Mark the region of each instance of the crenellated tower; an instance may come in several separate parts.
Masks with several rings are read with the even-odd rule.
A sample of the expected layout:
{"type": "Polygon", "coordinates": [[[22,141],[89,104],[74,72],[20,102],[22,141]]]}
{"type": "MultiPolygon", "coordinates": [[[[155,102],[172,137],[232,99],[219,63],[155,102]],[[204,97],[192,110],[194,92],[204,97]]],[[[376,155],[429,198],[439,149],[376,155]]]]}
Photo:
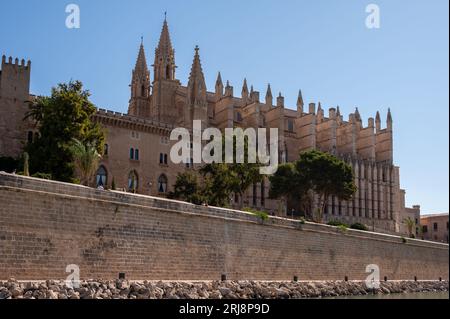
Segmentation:
{"type": "Polygon", "coordinates": [[[6,156],[17,157],[21,155],[23,148],[28,141],[32,141],[35,135],[35,127],[28,121],[23,121],[28,108],[27,102],[30,98],[29,90],[30,84],[31,62],[23,59],[19,61],[19,59],[10,57],[8,59],[3,54],[1,64],[0,79],[0,156],[6,156]]]}

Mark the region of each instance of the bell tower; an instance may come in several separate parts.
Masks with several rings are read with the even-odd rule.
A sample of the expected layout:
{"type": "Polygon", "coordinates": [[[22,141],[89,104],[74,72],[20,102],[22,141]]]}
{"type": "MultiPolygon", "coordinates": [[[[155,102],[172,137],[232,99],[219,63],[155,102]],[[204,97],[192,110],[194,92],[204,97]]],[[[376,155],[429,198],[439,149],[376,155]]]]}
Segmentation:
{"type": "Polygon", "coordinates": [[[180,85],[180,83],[175,77],[175,72],[176,68],[175,61],[175,51],[172,47],[167,20],[165,17],[158,45],[155,51],[155,58],[153,66],[154,72],[154,78],[152,96],[152,102],[150,114],[153,119],[163,123],[174,124],[179,121],[179,111],[175,101],[176,92],[180,85]]]}

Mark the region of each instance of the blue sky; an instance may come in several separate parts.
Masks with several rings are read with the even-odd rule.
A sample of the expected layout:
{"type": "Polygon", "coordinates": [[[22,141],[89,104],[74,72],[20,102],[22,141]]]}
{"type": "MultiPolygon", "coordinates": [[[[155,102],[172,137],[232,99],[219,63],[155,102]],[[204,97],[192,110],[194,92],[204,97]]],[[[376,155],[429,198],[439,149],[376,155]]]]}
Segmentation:
{"type": "Polygon", "coordinates": [[[244,76],[264,96],[267,83],[271,83],[273,93],[282,91],[288,107],[295,107],[298,89],[302,89],[306,103],[321,101],[325,109],[339,105],[345,117],[357,106],[365,122],[379,110],[385,120],[388,107],[392,110],[394,122],[395,163],[400,166],[401,186],[407,190],[407,205],[422,204],[422,213],[448,212],[449,176],[449,67],[448,0],[313,0],[309,1],[241,0],[214,1],[208,0],[173,1],[147,0],[82,0],[64,1],[46,0],[34,1],[24,0],[2,1],[0,15],[0,53],[32,60],[32,93],[40,95],[49,94],[51,87],[60,82],[79,78],[91,92],[93,101],[97,106],[122,112],[127,110],[131,70],[135,63],[141,36],[143,36],[148,62],[152,64],[154,49],[158,40],[165,11],[167,11],[172,40],[176,51],[177,77],[186,85],[195,45],[199,46],[208,89],[213,91],[217,72],[221,71],[224,80],[229,80],[239,94],[244,76]],[[65,26],[65,6],[70,3],[78,4],[81,11],[81,28],[69,30],[65,26]],[[366,29],[366,6],[371,3],[380,5],[381,29],[366,29]]]}

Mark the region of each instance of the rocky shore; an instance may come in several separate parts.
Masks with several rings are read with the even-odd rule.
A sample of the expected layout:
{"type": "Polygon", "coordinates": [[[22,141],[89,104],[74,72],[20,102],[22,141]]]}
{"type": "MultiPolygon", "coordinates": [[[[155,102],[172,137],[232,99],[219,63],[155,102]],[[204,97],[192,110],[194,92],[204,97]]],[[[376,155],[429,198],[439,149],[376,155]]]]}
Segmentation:
{"type": "Polygon", "coordinates": [[[0,299],[265,299],[282,298],[286,299],[313,298],[356,295],[405,293],[424,292],[443,292],[448,291],[449,285],[448,281],[402,281],[382,282],[380,288],[374,291],[366,287],[365,282],[347,282],[343,281],[325,282],[269,282],[247,281],[176,282],[132,281],[119,280],[81,281],[79,288],[72,289],[66,285],[64,281],[28,282],[21,282],[11,279],[0,283],[0,299]]]}

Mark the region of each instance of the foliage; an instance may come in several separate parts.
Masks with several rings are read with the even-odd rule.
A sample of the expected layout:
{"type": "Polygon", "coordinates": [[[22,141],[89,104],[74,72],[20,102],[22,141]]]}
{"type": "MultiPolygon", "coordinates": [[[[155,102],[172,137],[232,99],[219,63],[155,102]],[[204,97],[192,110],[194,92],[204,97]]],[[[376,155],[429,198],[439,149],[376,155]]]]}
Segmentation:
{"type": "Polygon", "coordinates": [[[177,176],[176,182],[174,186],[174,191],[169,193],[169,198],[177,199],[192,203],[198,205],[205,203],[205,197],[203,194],[204,191],[201,188],[198,181],[198,176],[193,172],[189,171],[189,172],[182,173],[177,176]]]}
{"type": "Polygon", "coordinates": [[[91,142],[87,142],[84,144],[80,141],[76,139],[73,139],[73,142],[70,147],[70,151],[72,152],[75,165],[77,171],[80,178],[81,184],[88,186],[98,167],[99,163],[101,157],[97,151],[97,147],[93,144],[91,142]]]}
{"type": "Polygon", "coordinates": [[[269,219],[269,216],[267,212],[257,210],[250,208],[244,208],[243,210],[252,214],[260,218],[261,218],[262,221],[265,221],[269,219]]]}
{"type": "Polygon", "coordinates": [[[228,205],[232,194],[236,188],[236,180],[237,178],[234,172],[230,170],[229,165],[222,163],[215,163],[206,165],[200,169],[200,173],[203,179],[202,195],[204,196],[206,202],[210,205],[224,207],[228,205]]]}
{"type": "Polygon", "coordinates": [[[272,198],[287,197],[301,199],[310,198],[311,191],[318,195],[319,206],[313,219],[321,223],[324,211],[329,197],[334,196],[341,200],[347,200],[351,198],[356,191],[356,187],[351,166],[331,154],[313,150],[301,154],[300,159],[291,164],[281,165],[276,173],[270,178],[271,184],[270,194],[272,198]]]}
{"type": "Polygon", "coordinates": [[[337,226],[339,232],[340,231],[342,233],[343,233],[347,232],[348,228],[346,225],[342,224],[342,225],[337,226]]]}
{"type": "Polygon", "coordinates": [[[105,135],[99,124],[92,121],[92,116],[96,113],[96,108],[89,100],[90,93],[83,89],[82,82],[77,81],[66,84],[60,84],[52,90],[50,97],[38,97],[31,102],[26,117],[34,121],[39,130],[38,138],[25,147],[30,156],[30,173],[42,172],[50,175],[58,181],[75,182],[75,171],[73,139],[77,139],[84,145],[95,145],[98,154],[103,154],[105,135]]]}
{"type": "Polygon", "coordinates": [[[365,231],[368,231],[368,227],[365,225],[361,223],[355,223],[351,225],[350,228],[353,229],[365,231]]]}
{"type": "Polygon", "coordinates": [[[42,179],[51,180],[52,178],[53,177],[49,174],[37,172],[30,176],[32,177],[42,179]]]}
{"type": "Polygon", "coordinates": [[[414,235],[413,230],[414,229],[416,225],[415,220],[414,220],[410,217],[408,217],[403,220],[404,224],[406,224],[408,232],[409,237],[412,238],[413,238],[414,235]]]}
{"type": "Polygon", "coordinates": [[[334,226],[344,226],[348,228],[349,226],[349,225],[345,223],[338,220],[332,220],[328,222],[327,225],[334,226]]]}
{"type": "MultiPolygon", "coordinates": [[[[222,163],[217,163],[207,164],[201,168],[200,172],[203,176],[205,180],[205,185],[206,195],[209,200],[222,206],[229,202],[230,196],[234,193],[239,194],[240,204],[241,208],[243,205],[243,196],[246,190],[252,185],[256,183],[261,182],[263,178],[259,170],[261,164],[255,163],[249,163],[249,148],[248,139],[244,138],[243,153],[243,163],[238,163],[236,151],[233,152],[233,163],[225,163],[225,150],[227,141],[225,136],[222,139],[222,163]]],[[[237,150],[237,139],[233,137],[233,150],[237,150]]]]}

